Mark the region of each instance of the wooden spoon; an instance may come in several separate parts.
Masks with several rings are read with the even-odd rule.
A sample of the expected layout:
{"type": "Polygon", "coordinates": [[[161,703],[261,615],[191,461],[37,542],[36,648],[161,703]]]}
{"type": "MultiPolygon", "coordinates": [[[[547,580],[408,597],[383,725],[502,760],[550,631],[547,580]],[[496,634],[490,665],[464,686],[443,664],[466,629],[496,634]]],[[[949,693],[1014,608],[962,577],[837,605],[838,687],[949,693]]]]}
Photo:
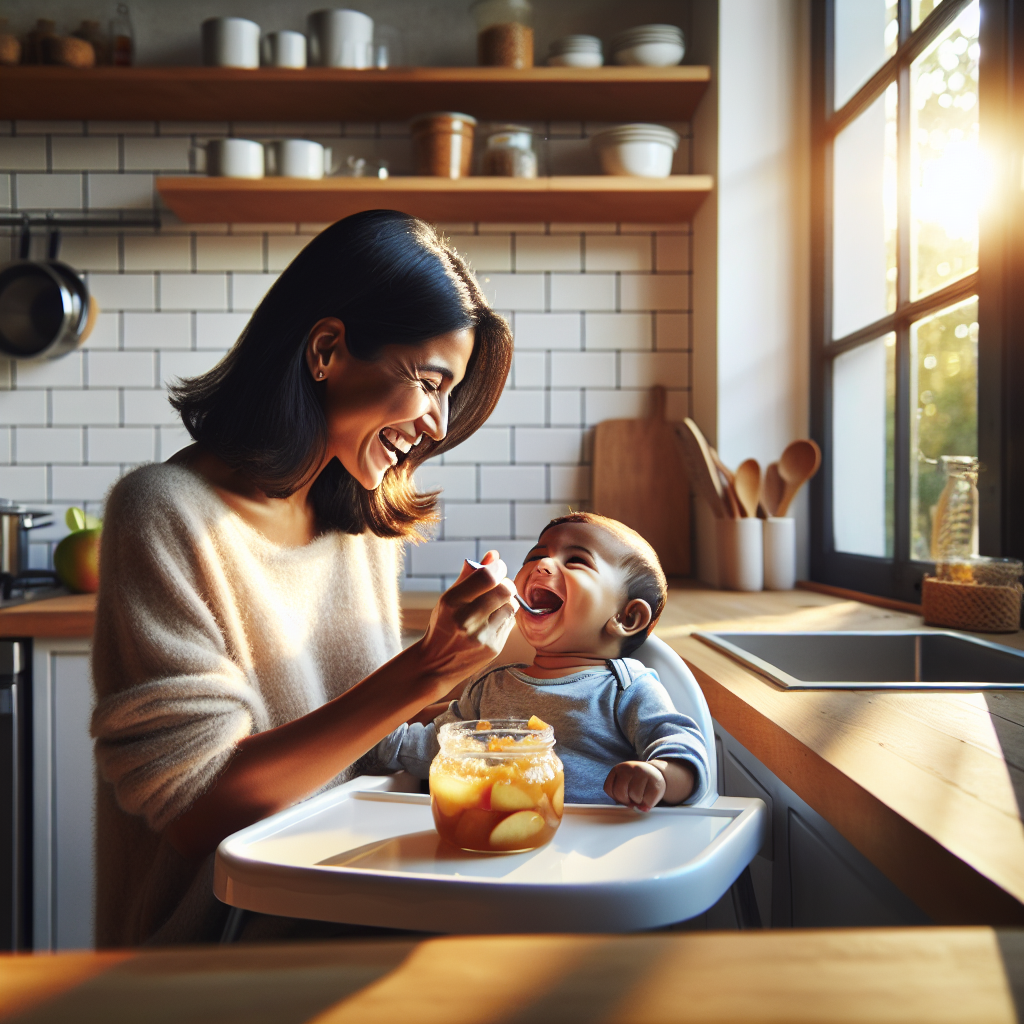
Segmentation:
{"type": "Polygon", "coordinates": [[[756,460],[751,458],[744,461],[737,468],[734,478],[734,488],[744,516],[752,518],[756,517],[761,485],[761,472],[759,464],[756,460]]]}
{"type": "Polygon", "coordinates": [[[691,418],[685,418],[683,423],[676,426],[676,433],[690,479],[699,495],[707,502],[716,518],[725,518],[727,513],[722,484],[711,456],[707,441],[697,424],[691,418]]]}
{"type": "Polygon", "coordinates": [[[797,492],[816,472],[820,465],[821,459],[820,447],[813,440],[802,439],[793,442],[786,447],[778,464],[778,472],[784,484],[784,492],[776,513],[777,516],[784,516],[797,492]]]}
{"type": "Polygon", "coordinates": [[[722,482],[724,501],[730,518],[742,518],[741,506],[735,490],[735,480],[733,472],[722,461],[716,449],[712,447],[709,449],[711,456],[722,482]]]}
{"type": "Polygon", "coordinates": [[[782,498],[784,490],[784,484],[779,474],[778,463],[773,461],[766,469],[762,484],[761,503],[769,517],[775,516],[782,498]]]}

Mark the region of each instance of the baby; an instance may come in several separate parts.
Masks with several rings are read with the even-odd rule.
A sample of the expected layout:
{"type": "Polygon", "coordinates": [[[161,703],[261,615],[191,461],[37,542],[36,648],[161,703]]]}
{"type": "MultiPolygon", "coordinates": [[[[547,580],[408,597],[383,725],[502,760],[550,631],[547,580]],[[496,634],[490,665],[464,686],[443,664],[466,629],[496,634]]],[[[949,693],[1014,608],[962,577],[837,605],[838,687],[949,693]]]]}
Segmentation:
{"type": "Polygon", "coordinates": [[[518,594],[544,614],[536,617],[520,609],[516,617],[522,635],[537,652],[532,664],[499,667],[478,678],[430,724],[402,726],[378,745],[373,757],[389,771],[406,770],[424,779],[439,748],[436,730],[445,723],[465,720],[539,717],[554,727],[557,753],[565,768],[565,800],[576,803],[619,803],[646,811],[657,805],[698,801],[707,791],[709,775],[707,746],[694,720],[677,712],[655,672],[627,656],[643,643],[665,606],[667,584],[655,552],[640,535],[617,521],[579,511],[549,522],[515,578],[518,594]]]}

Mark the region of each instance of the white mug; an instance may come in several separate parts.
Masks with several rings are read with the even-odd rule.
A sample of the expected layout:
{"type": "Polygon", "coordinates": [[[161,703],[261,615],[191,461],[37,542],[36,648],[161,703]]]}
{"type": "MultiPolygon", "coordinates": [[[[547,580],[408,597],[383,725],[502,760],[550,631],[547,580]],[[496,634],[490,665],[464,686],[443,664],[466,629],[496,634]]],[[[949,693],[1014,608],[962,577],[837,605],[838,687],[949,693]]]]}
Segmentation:
{"type": "Polygon", "coordinates": [[[243,68],[259,68],[260,26],[251,20],[234,17],[210,18],[201,24],[204,65],[243,68]]]}
{"type": "Polygon", "coordinates": [[[267,147],[267,174],[292,178],[313,179],[320,179],[332,172],[332,149],[314,141],[297,139],[286,139],[269,143],[267,147]]]}
{"type": "Polygon", "coordinates": [[[263,38],[264,63],[268,66],[284,68],[305,68],[307,64],[307,43],[306,38],[302,33],[289,30],[282,30],[269,33],[263,38]]]}
{"type": "Polygon", "coordinates": [[[363,69],[373,66],[373,19],[358,11],[346,9],[326,9],[311,13],[308,17],[310,49],[314,64],[322,66],[363,69]]]}
{"type": "Polygon", "coordinates": [[[206,156],[206,172],[208,176],[218,176],[254,179],[263,178],[265,173],[264,146],[257,141],[232,138],[210,140],[205,144],[206,156]]]}

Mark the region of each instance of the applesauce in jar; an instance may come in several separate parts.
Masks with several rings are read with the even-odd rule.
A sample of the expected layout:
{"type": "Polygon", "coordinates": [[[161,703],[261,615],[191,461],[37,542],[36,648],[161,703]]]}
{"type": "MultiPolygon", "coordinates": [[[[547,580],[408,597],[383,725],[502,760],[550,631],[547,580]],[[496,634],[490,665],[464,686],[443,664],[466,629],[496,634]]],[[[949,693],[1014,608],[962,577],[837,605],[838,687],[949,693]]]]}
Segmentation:
{"type": "Polygon", "coordinates": [[[524,720],[470,721],[444,724],[439,731],[440,750],[431,765],[429,778],[432,811],[439,836],[461,849],[476,852],[521,852],[534,849],[550,841],[562,820],[564,797],[563,765],[555,754],[553,728],[535,718],[524,720]]]}

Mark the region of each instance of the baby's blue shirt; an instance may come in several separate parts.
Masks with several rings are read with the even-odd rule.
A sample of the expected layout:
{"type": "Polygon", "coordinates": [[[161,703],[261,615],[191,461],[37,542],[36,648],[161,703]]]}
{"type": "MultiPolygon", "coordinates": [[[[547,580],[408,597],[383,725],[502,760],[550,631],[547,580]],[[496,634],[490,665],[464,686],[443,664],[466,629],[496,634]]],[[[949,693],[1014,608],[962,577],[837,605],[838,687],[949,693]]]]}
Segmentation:
{"type": "Polygon", "coordinates": [[[614,803],[602,789],[610,769],[621,761],[664,759],[684,760],[696,773],[696,787],[686,803],[697,802],[709,791],[708,750],[695,720],[676,711],[656,672],[636,660],[626,659],[632,681],[624,689],[608,667],[585,668],[555,679],[532,678],[521,671],[522,666],[508,666],[493,670],[477,680],[430,725],[403,725],[374,748],[369,759],[386,771],[406,770],[419,778],[428,778],[430,763],[438,752],[437,729],[448,722],[537,716],[554,728],[557,754],[565,767],[565,800],[574,803],[614,803]]]}

